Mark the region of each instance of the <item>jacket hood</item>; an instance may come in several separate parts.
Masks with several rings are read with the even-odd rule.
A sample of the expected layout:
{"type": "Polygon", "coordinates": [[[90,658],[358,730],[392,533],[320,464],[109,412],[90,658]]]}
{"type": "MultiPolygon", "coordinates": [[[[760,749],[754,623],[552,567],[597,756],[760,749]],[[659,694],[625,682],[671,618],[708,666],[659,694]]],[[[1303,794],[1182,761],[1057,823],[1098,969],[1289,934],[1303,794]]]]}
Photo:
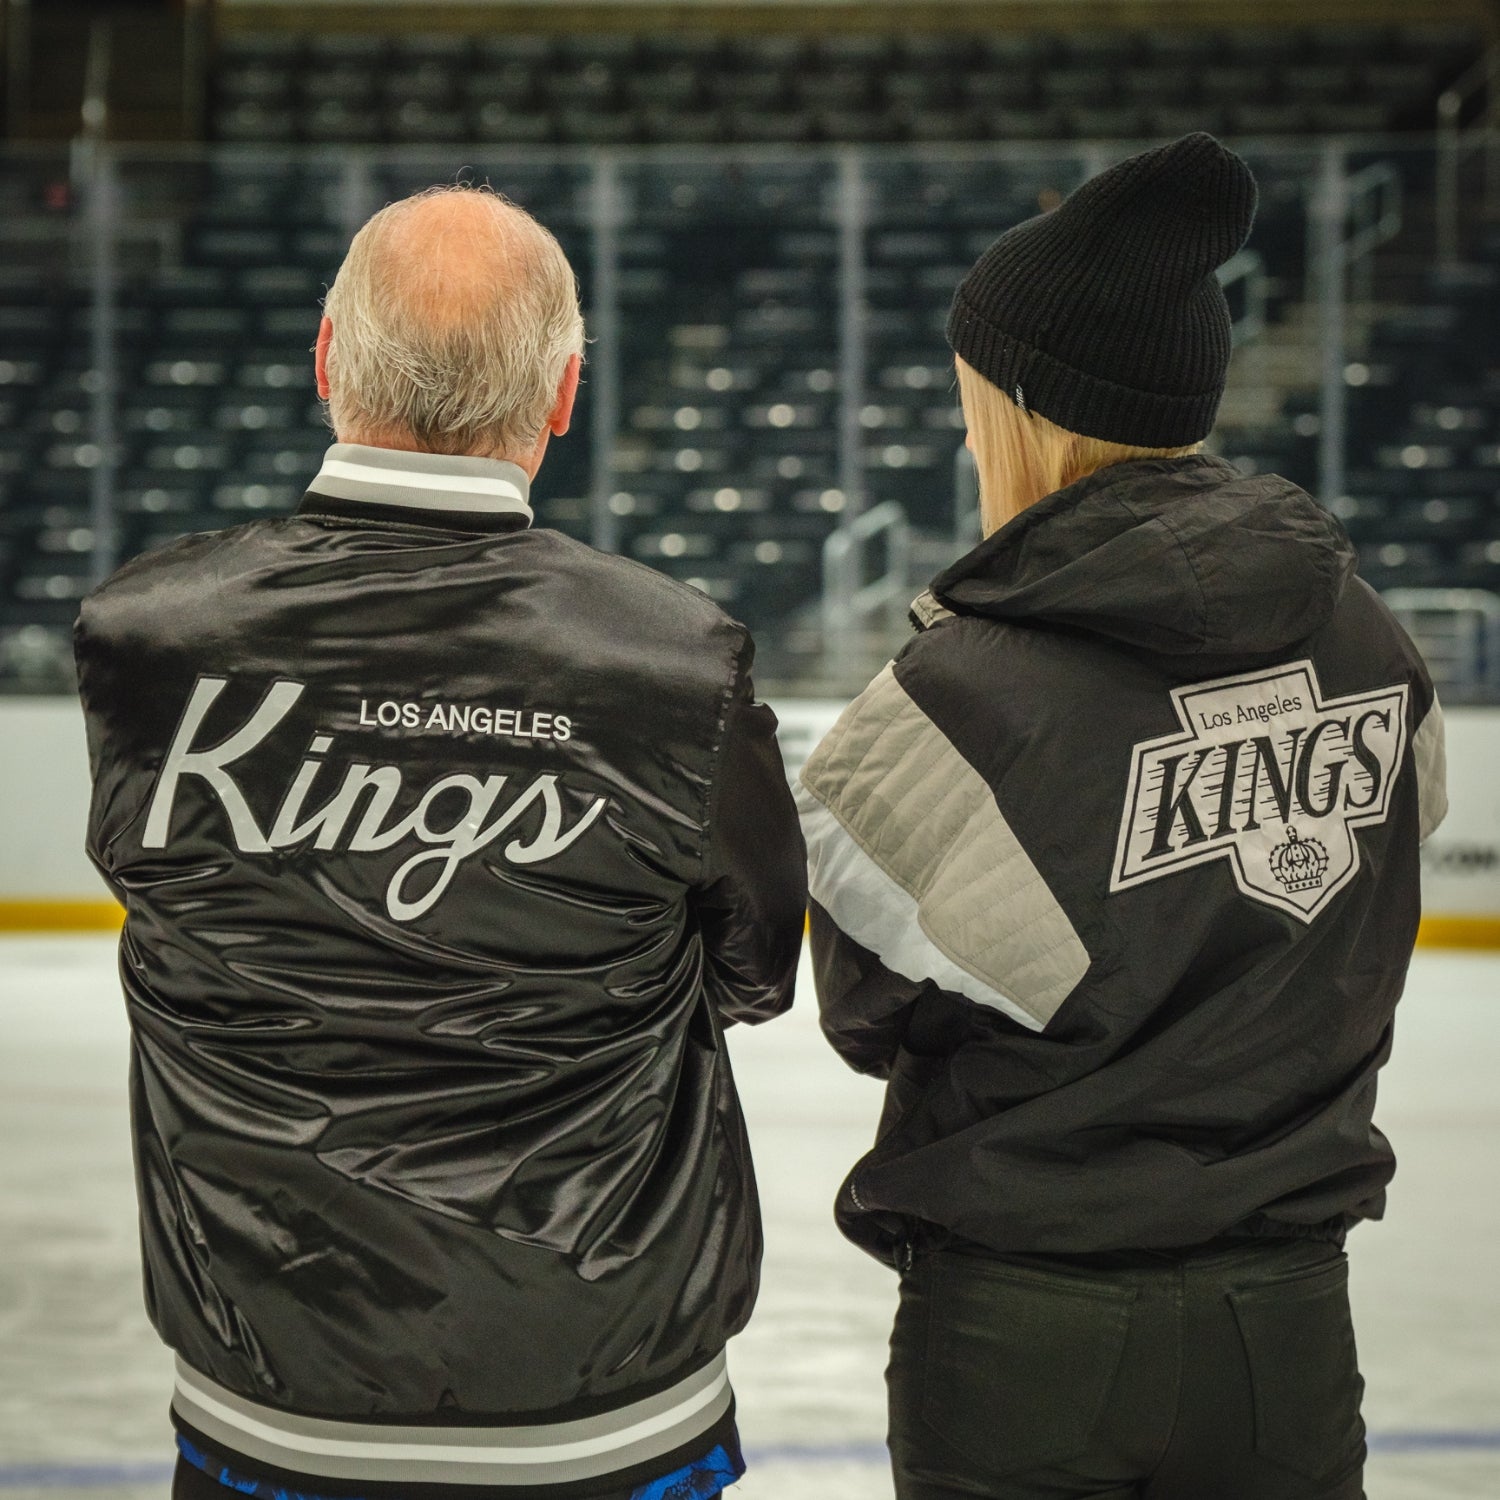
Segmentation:
{"type": "Polygon", "coordinates": [[[932,594],[955,612],[1068,626],[1168,656],[1278,653],[1326,625],[1355,567],[1355,552],[1339,522],[1296,485],[1274,474],[1246,476],[1219,458],[1197,456],[1131,461],[1099,471],[1047,497],[1001,528],[933,580],[932,594]]]}

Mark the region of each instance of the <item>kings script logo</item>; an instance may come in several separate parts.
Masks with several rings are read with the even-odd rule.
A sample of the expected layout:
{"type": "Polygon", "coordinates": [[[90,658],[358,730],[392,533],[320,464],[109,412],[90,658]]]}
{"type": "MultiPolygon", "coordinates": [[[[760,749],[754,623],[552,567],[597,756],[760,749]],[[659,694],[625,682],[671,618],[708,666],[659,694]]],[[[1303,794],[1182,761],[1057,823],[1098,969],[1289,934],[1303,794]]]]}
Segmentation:
{"type": "Polygon", "coordinates": [[[1123,890],[1213,859],[1227,859],[1244,894],[1309,922],[1357,872],[1360,856],[1354,829],[1384,821],[1406,744],[1406,685],[1324,701],[1311,661],[1173,690],[1171,697],[1183,731],[1135,746],[1129,786],[1111,879],[1111,891],[1123,890]]]}
{"type": "Polygon", "coordinates": [[[395,921],[410,921],[431,909],[447,890],[459,866],[538,809],[541,819],[528,821],[530,836],[515,837],[503,846],[504,859],[513,864],[537,864],[561,854],[591,827],[603,811],[605,799],[596,799],[566,828],[556,773],[540,774],[497,810],[510,778],[497,774],[480,778],[466,774],[446,775],[427,787],[409,813],[390,819],[404,784],[399,767],[350,761],[333,796],[311,811],[305,805],[334,737],[315,735],[267,830],[259,825],[242,790],[228,769],[264,743],[301,697],[306,685],[284,680],[273,684],[245,724],[210,747],[193,748],[202,724],[229,679],[205,676],[198,680],[161,769],[148,812],[142,847],[159,850],[168,843],[174,800],[184,777],[201,777],[223,806],[237,848],[244,853],[266,853],[308,843],[317,851],[381,852],[413,839],[423,846],[397,867],[386,888],[386,910],[395,921]],[[425,881],[412,877],[431,864],[425,881]]]}

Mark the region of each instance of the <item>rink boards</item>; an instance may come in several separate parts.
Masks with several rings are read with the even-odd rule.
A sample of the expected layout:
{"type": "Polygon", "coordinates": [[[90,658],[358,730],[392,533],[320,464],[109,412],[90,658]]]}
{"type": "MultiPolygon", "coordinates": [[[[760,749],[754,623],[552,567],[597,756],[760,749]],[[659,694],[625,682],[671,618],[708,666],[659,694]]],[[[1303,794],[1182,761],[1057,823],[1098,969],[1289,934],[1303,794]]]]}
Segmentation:
{"type": "MultiPolygon", "coordinates": [[[[81,851],[88,799],[87,759],[80,711],[70,698],[19,698],[0,703],[0,931],[88,931],[117,927],[120,915],[81,851]]],[[[1454,947],[1500,947],[1500,775],[1500,707],[1455,707],[1446,711],[1450,815],[1424,850],[1424,944],[1454,947]]],[[[792,775],[842,708],[829,700],[787,699],[774,704],[781,722],[781,744],[792,775]]]]}

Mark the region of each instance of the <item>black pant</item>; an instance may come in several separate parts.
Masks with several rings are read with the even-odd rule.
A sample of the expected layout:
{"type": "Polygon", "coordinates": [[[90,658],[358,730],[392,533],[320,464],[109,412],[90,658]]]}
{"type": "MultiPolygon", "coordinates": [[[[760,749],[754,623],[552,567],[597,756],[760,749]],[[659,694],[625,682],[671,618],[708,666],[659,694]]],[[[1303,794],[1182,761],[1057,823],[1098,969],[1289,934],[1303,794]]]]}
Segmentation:
{"type": "Polygon", "coordinates": [[[920,1252],[903,1278],[889,1366],[890,1442],[898,1500],[1324,1500],[1363,1500],[1364,1431],[1344,1255],[1330,1244],[1270,1241],[1193,1252],[1096,1258],[998,1257],[949,1250],[920,1252]]]}

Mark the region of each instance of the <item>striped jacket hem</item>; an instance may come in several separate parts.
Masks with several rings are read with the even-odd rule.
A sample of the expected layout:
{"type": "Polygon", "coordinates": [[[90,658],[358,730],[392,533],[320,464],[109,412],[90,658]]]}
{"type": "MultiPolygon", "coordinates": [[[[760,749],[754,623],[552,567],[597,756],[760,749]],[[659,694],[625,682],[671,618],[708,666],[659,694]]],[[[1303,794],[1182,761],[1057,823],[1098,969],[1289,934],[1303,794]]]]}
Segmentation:
{"type": "Polygon", "coordinates": [[[497,1426],[402,1425],[306,1417],[247,1400],[178,1359],[173,1408],[179,1420],[252,1463],[332,1480],[462,1485],[519,1490],[602,1479],[667,1456],[709,1432],[731,1407],[733,1399],[723,1352],[671,1387],[605,1412],[569,1421],[497,1426]]]}

